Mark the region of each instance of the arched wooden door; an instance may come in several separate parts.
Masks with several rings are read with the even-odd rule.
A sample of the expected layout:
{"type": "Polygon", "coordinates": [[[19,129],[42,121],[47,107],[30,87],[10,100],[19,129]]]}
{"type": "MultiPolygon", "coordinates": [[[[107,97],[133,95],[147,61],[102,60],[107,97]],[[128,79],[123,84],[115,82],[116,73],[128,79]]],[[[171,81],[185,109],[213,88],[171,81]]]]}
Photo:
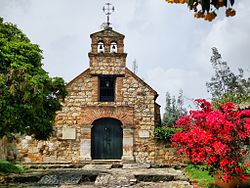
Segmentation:
{"type": "Polygon", "coordinates": [[[121,126],[121,122],[115,119],[109,118],[103,118],[97,120],[93,122],[93,126],[91,130],[91,155],[92,159],[121,159],[122,155],[122,149],[123,131],[121,126]]]}

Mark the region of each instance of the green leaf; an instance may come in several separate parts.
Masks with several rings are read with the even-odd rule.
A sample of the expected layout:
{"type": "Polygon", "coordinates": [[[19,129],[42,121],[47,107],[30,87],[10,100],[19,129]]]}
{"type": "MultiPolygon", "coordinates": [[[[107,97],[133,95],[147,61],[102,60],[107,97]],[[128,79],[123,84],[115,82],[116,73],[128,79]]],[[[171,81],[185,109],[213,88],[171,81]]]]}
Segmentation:
{"type": "Polygon", "coordinates": [[[157,139],[159,140],[163,140],[169,142],[171,141],[171,139],[176,132],[181,131],[181,129],[179,128],[162,127],[161,127],[156,127],[158,128],[155,128],[154,134],[157,139]]]}
{"type": "Polygon", "coordinates": [[[4,22],[0,20],[0,115],[0,137],[12,135],[18,133],[34,135],[36,139],[46,139],[51,135],[55,112],[61,108],[60,100],[65,98],[67,93],[64,80],[61,78],[50,78],[47,72],[42,67],[42,52],[36,44],[32,44],[26,35],[13,24],[4,22]]]}

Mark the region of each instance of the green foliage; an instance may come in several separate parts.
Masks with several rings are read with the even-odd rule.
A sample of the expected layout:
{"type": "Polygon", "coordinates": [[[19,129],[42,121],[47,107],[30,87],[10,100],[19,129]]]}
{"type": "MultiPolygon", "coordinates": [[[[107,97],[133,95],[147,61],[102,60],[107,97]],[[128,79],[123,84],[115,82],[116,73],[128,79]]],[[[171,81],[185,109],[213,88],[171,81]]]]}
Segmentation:
{"type": "Polygon", "coordinates": [[[175,95],[171,97],[169,92],[166,93],[166,102],[165,111],[163,115],[163,119],[162,123],[164,127],[165,126],[171,127],[175,124],[176,120],[177,120],[182,116],[186,115],[187,114],[187,110],[183,107],[184,103],[183,96],[183,91],[181,90],[179,91],[179,95],[176,101],[175,95]]]}
{"type": "Polygon", "coordinates": [[[213,55],[212,56],[210,60],[212,64],[215,74],[211,79],[209,83],[208,81],[206,84],[208,91],[212,96],[212,102],[215,107],[217,107],[221,104],[223,104],[227,102],[232,102],[236,104],[239,104],[243,102],[250,101],[250,78],[245,79],[244,77],[244,73],[243,69],[239,69],[239,73],[240,74],[236,75],[232,72],[231,72],[230,68],[227,64],[227,62],[223,61],[221,55],[216,48],[212,48],[213,55]]]}
{"type": "Polygon", "coordinates": [[[223,104],[224,104],[228,102],[232,102],[239,105],[240,109],[245,103],[248,107],[250,103],[250,98],[249,94],[241,96],[236,93],[227,93],[225,94],[220,98],[218,99],[213,99],[212,102],[213,106],[218,109],[222,103],[223,104]]]}
{"type": "Polygon", "coordinates": [[[34,135],[36,139],[46,139],[51,135],[55,112],[61,108],[60,100],[64,99],[67,93],[64,80],[58,77],[50,78],[47,72],[42,67],[42,52],[37,44],[32,44],[25,34],[14,25],[10,23],[4,23],[2,18],[0,20],[0,138],[4,136],[10,137],[17,133],[32,135],[34,135]]]}
{"type": "MultiPolygon", "coordinates": [[[[210,168],[205,165],[191,164],[189,164],[185,169],[185,175],[191,180],[192,184],[195,184],[199,186],[200,187],[207,188],[216,187],[214,179],[210,172],[211,171],[210,168]]],[[[250,178],[248,178],[247,181],[242,183],[243,184],[239,186],[241,187],[249,187],[250,183],[250,178]]],[[[248,168],[248,173],[250,176],[250,168],[248,168]]]]}
{"type": "Polygon", "coordinates": [[[20,166],[15,165],[7,161],[1,160],[0,161],[0,173],[15,173],[23,171],[23,168],[20,166]]]}
{"type": "Polygon", "coordinates": [[[199,165],[189,164],[185,169],[185,175],[189,177],[193,182],[197,182],[196,184],[199,186],[203,186],[204,188],[208,188],[215,183],[213,177],[210,175],[208,167],[204,165],[199,165]]]}
{"type": "Polygon", "coordinates": [[[157,138],[159,140],[163,140],[169,142],[170,142],[170,140],[175,133],[179,131],[181,131],[181,129],[180,128],[166,127],[157,127],[154,132],[155,138],[157,138]]]}

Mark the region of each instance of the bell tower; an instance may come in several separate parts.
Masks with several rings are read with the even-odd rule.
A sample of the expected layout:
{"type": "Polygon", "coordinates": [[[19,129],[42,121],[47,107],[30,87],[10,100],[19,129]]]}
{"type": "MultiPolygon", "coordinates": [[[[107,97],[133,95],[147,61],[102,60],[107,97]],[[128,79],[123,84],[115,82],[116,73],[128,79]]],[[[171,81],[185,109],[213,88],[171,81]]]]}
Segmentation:
{"type": "Polygon", "coordinates": [[[124,52],[124,40],[125,36],[115,31],[110,27],[109,16],[112,13],[109,11],[113,10],[114,12],[114,7],[110,8],[111,4],[107,3],[107,7],[103,7],[103,10],[107,16],[107,21],[106,25],[104,29],[98,32],[94,33],[90,35],[91,41],[91,50],[88,55],[89,56],[90,70],[92,75],[104,75],[123,76],[125,73],[126,62],[126,58],[127,54],[125,53],[124,52]]]}
{"type": "Polygon", "coordinates": [[[94,33],[90,35],[92,41],[91,46],[91,52],[89,52],[88,57],[89,55],[90,68],[91,74],[98,75],[125,75],[126,59],[127,54],[125,53],[124,52],[124,35],[121,34],[117,32],[113,31],[111,27],[106,27],[104,30],[94,33]]]}

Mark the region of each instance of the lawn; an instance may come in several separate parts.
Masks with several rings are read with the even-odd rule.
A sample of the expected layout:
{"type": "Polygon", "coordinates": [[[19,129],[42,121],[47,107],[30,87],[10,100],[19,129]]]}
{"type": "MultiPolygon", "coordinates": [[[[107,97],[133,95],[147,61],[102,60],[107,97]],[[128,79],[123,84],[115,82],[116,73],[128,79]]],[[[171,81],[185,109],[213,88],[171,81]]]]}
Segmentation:
{"type": "MultiPolygon", "coordinates": [[[[215,186],[214,178],[210,175],[208,170],[206,166],[204,165],[197,165],[189,164],[185,169],[185,175],[191,180],[192,184],[198,186],[198,187],[209,188],[217,188],[216,184],[215,186]]],[[[244,183],[244,186],[239,187],[241,188],[249,188],[250,186],[250,177],[247,182],[244,183]]],[[[248,170],[248,171],[250,175],[250,167],[248,170]]]]}
{"type": "Polygon", "coordinates": [[[206,166],[202,165],[196,165],[190,164],[186,167],[185,171],[185,175],[191,179],[192,184],[198,185],[200,187],[208,188],[215,184],[213,177],[209,174],[209,172],[206,168],[206,166]]]}

